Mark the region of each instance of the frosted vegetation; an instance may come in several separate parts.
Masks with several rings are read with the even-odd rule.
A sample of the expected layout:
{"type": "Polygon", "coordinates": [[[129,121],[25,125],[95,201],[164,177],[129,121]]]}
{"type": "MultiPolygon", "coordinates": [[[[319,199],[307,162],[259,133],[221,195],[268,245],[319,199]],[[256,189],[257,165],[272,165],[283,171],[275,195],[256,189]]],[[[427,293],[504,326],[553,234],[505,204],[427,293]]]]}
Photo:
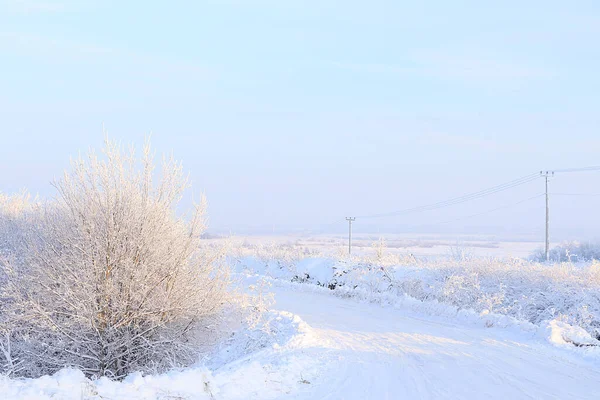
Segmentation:
{"type": "Polygon", "coordinates": [[[456,311],[471,310],[484,315],[502,315],[541,326],[551,324],[581,328],[587,332],[573,345],[596,346],[600,337],[600,261],[600,249],[592,244],[567,243],[552,250],[552,263],[540,263],[541,254],[534,254],[530,260],[474,258],[464,248],[455,248],[444,258],[425,258],[389,251],[384,240],[375,241],[371,249],[350,257],[345,246],[325,253],[294,245],[252,245],[247,243],[226,248],[227,240],[205,240],[205,201],[195,205],[189,214],[180,214],[177,207],[188,185],[180,164],[171,159],[164,159],[160,173],[156,174],[150,147],[146,146],[139,157],[108,141],[103,153],[74,161],[71,170],[54,183],[58,195],[52,200],[33,199],[25,192],[10,196],[0,194],[0,374],[12,377],[41,377],[71,366],[90,379],[104,377],[120,380],[133,372],[154,373],[196,364],[204,358],[210,368],[217,368],[290,336],[267,311],[270,296],[248,295],[248,285],[235,285],[236,272],[329,288],[331,293],[385,303],[407,298],[428,304],[439,303],[456,311]]]}
{"type": "MultiPolygon", "coordinates": [[[[549,255],[549,259],[554,262],[583,262],[587,261],[600,260],[600,244],[591,242],[579,242],[573,241],[563,243],[551,249],[549,255]]],[[[540,249],[532,255],[531,259],[535,261],[545,261],[545,254],[543,249],[540,249]]]]}
{"type": "Polygon", "coordinates": [[[180,164],[172,159],[163,159],[161,174],[155,174],[152,154],[147,144],[140,157],[107,140],[103,154],[90,153],[87,158],[73,161],[71,170],[54,183],[57,193],[56,199],[51,201],[32,199],[25,193],[0,198],[0,372],[14,376],[36,377],[56,372],[65,367],[75,367],[88,376],[121,379],[133,371],[158,372],[171,368],[191,365],[229,333],[233,326],[253,323],[260,308],[254,300],[231,289],[229,271],[224,262],[222,249],[213,247],[201,249],[199,245],[205,226],[205,209],[203,200],[187,215],[177,215],[176,207],[188,185],[180,164]]]}
{"type": "Polygon", "coordinates": [[[256,273],[290,281],[309,283],[329,288],[344,296],[355,296],[369,300],[389,302],[395,298],[407,296],[422,301],[431,301],[451,305],[457,310],[470,309],[483,314],[494,313],[508,316],[538,325],[551,320],[556,320],[585,329],[592,337],[600,339],[600,261],[544,263],[516,258],[509,259],[476,258],[470,256],[464,249],[456,248],[445,258],[430,259],[392,253],[387,251],[385,241],[381,240],[373,244],[371,253],[349,257],[346,253],[347,248],[341,248],[335,253],[323,254],[291,245],[240,246],[229,256],[239,272],[256,273]]]}

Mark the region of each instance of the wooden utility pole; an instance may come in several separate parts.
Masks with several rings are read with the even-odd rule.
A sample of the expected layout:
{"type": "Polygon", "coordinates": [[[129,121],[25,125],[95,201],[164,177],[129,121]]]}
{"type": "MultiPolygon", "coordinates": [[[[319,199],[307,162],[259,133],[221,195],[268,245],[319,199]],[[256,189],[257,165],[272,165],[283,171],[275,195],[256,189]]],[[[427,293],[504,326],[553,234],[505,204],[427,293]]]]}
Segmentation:
{"type": "Polygon", "coordinates": [[[356,218],[354,217],[346,217],[346,219],[349,223],[349,229],[348,246],[349,254],[351,254],[352,228],[352,222],[356,220],[356,218]]]}
{"type": "Polygon", "coordinates": [[[545,178],[545,201],[546,207],[545,230],[545,255],[546,261],[549,261],[550,250],[549,231],[549,203],[548,182],[550,177],[554,176],[554,171],[540,171],[540,175],[545,178]]]}

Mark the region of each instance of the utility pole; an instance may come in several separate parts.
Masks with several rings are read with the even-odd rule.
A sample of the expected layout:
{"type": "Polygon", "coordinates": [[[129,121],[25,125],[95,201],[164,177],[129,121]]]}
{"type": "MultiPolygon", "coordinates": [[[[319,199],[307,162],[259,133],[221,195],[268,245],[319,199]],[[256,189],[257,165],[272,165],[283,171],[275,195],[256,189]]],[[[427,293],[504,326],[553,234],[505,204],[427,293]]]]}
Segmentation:
{"type": "Polygon", "coordinates": [[[356,220],[356,218],[354,217],[346,217],[346,219],[349,223],[349,229],[348,246],[349,254],[351,254],[351,249],[352,231],[352,222],[356,220]]]}
{"type": "Polygon", "coordinates": [[[546,261],[549,261],[550,250],[549,231],[549,201],[548,184],[549,178],[554,176],[554,171],[540,171],[540,175],[545,178],[545,201],[546,207],[545,230],[545,255],[546,261]]]}

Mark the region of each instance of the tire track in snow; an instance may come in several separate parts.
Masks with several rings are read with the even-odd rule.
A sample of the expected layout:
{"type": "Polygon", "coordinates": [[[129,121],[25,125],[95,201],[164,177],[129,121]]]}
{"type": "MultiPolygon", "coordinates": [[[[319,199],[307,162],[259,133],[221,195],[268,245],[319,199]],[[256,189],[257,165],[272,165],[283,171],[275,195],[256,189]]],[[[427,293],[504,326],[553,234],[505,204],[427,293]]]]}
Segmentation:
{"type": "Polygon", "coordinates": [[[477,327],[454,325],[405,316],[399,311],[337,298],[325,294],[287,291],[276,291],[277,308],[297,314],[312,327],[322,349],[319,356],[328,364],[327,373],[314,381],[310,388],[297,394],[296,398],[327,399],[508,399],[597,399],[600,388],[600,368],[595,364],[566,355],[558,349],[534,341],[526,335],[497,329],[485,329],[477,327]]]}

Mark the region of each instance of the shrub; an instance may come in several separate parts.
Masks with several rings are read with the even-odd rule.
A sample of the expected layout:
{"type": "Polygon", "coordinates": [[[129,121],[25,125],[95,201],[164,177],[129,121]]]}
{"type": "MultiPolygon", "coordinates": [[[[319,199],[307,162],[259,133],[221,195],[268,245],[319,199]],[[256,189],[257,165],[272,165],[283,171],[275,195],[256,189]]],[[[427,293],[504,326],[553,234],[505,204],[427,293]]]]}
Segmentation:
{"type": "Polygon", "coordinates": [[[26,191],[22,191],[14,195],[7,195],[0,193],[0,256],[7,257],[11,256],[13,257],[19,254],[19,248],[23,242],[23,234],[26,229],[26,216],[30,214],[35,202],[32,202],[31,197],[26,191]]]}
{"type": "Polygon", "coordinates": [[[24,253],[22,258],[4,258],[0,263],[2,290],[0,308],[0,329],[4,335],[0,353],[5,359],[5,371],[28,377],[50,374],[66,366],[78,367],[89,376],[123,377],[132,371],[159,371],[174,366],[183,366],[196,362],[199,349],[211,342],[218,333],[215,329],[230,298],[228,272],[217,265],[213,255],[197,251],[200,238],[205,226],[204,199],[188,216],[177,216],[176,207],[188,185],[180,164],[171,159],[164,159],[160,176],[155,178],[153,160],[148,143],[139,160],[133,150],[125,152],[121,146],[107,140],[103,158],[90,151],[86,159],[72,161],[72,170],[54,183],[59,195],[55,201],[36,207],[34,229],[24,236],[24,253]]]}
{"type": "Polygon", "coordinates": [[[600,262],[596,261],[585,263],[538,263],[522,259],[499,259],[465,256],[465,252],[455,252],[456,257],[440,257],[436,259],[416,258],[411,256],[387,254],[382,250],[374,255],[353,255],[350,259],[346,254],[340,259],[329,256],[299,261],[276,274],[253,259],[264,255],[256,253],[234,261],[236,268],[281,279],[317,284],[328,287],[342,296],[350,295],[389,302],[395,296],[402,298],[406,295],[422,301],[435,301],[453,306],[457,309],[471,309],[481,313],[491,313],[502,314],[539,325],[547,321],[556,319],[584,329],[593,337],[600,340],[600,262]],[[305,275],[307,265],[311,266],[309,273],[305,275]]]}
{"type": "MultiPolygon", "coordinates": [[[[565,242],[550,249],[549,256],[551,262],[578,262],[585,261],[600,260],[600,244],[592,242],[581,242],[574,241],[570,242],[565,242]]],[[[530,258],[535,261],[542,262],[546,261],[545,254],[543,249],[538,249],[532,254],[530,258]]]]}

